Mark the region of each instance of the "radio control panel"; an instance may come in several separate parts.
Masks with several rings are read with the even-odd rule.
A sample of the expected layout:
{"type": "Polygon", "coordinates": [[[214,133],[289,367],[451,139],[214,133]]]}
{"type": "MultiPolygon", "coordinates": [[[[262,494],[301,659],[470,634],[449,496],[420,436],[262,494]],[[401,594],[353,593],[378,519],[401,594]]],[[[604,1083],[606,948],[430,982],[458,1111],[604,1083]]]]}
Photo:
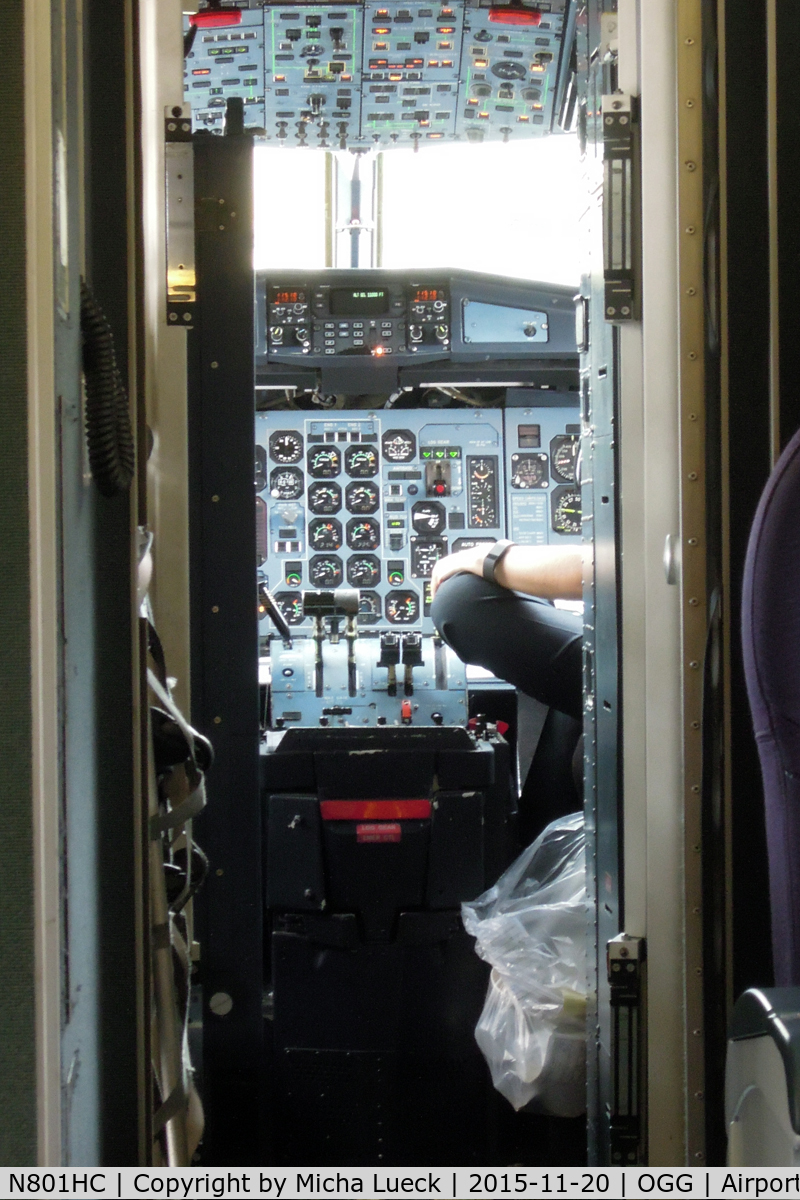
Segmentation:
{"type": "Polygon", "coordinates": [[[451,340],[449,291],[442,282],[424,281],[421,285],[408,287],[399,282],[343,284],[325,284],[296,286],[270,285],[267,292],[267,348],[270,357],[365,355],[417,354],[431,349],[440,352],[448,348],[451,340]]]}

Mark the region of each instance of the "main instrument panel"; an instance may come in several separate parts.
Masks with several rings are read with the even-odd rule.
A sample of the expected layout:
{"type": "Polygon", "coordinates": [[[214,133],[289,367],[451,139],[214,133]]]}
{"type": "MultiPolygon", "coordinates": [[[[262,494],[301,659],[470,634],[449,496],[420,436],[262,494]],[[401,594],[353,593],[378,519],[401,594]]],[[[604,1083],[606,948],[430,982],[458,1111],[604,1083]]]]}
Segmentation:
{"type": "Polygon", "coordinates": [[[249,4],[202,10],[193,19],[199,28],[185,64],[185,101],[192,106],[194,128],[222,133],[227,98],[242,97],[245,107],[245,124],[278,145],[332,149],[409,146],[449,140],[509,140],[543,135],[571,125],[571,55],[577,6],[573,0],[540,0],[534,5],[489,3],[484,0],[387,0],[354,4],[260,4],[253,0],[249,4]]]}
{"type": "Polygon", "coordinates": [[[521,545],[578,541],[580,534],[580,494],[576,473],[579,433],[577,409],[558,407],[442,411],[422,410],[337,411],[329,416],[283,412],[257,413],[255,476],[259,578],[270,587],[290,625],[311,629],[302,604],[302,589],[333,589],[345,585],[360,590],[360,627],[415,629],[428,636],[435,632],[430,616],[430,578],[437,559],[451,552],[508,535],[521,545]]]}

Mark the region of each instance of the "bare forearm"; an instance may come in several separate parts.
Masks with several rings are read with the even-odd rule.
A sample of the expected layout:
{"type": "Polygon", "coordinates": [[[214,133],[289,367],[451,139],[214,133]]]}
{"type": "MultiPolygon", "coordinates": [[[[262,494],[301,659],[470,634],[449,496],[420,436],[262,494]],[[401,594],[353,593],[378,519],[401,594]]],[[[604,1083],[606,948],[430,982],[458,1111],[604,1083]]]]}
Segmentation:
{"type": "MultiPolygon", "coordinates": [[[[549,546],[515,546],[509,548],[495,567],[494,578],[501,586],[545,599],[561,599],[582,600],[582,548],[578,546],[561,547],[549,546]]],[[[436,564],[432,578],[433,596],[445,579],[458,572],[468,572],[481,577],[485,556],[492,547],[486,543],[474,548],[448,555],[436,564]]]]}
{"type": "Polygon", "coordinates": [[[495,579],[502,587],[547,599],[582,600],[582,552],[579,546],[560,547],[554,546],[526,547],[513,545],[503,556],[495,569],[495,579]]]}

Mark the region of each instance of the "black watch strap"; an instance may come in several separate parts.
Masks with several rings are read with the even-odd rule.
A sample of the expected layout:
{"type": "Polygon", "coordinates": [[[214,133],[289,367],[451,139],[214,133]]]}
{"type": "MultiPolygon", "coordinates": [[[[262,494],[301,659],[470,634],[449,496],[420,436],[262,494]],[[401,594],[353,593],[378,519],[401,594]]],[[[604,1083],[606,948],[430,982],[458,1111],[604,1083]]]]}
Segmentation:
{"type": "Polygon", "coordinates": [[[495,578],[495,572],[497,565],[510,548],[516,543],[506,539],[500,539],[489,550],[483,562],[482,569],[483,578],[489,582],[493,583],[497,582],[495,578]]]}

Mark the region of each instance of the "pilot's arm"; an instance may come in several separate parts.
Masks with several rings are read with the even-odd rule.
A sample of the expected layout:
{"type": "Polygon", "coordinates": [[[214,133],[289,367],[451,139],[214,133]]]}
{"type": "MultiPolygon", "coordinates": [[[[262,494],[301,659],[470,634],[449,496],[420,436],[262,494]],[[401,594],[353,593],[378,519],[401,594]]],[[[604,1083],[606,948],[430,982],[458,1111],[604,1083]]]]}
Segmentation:
{"type": "MultiPolygon", "coordinates": [[[[494,570],[494,581],[504,588],[549,600],[582,600],[582,548],[578,546],[525,546],[511,545],[496,564],[494,570]]],[[[431,580],[432,597],[444,581],[457,573],[467,573],[482,577],[484,560],[493,545],[483,543],[473,548],[459,551],[442,558],[435,565],[431,580]]]]}

